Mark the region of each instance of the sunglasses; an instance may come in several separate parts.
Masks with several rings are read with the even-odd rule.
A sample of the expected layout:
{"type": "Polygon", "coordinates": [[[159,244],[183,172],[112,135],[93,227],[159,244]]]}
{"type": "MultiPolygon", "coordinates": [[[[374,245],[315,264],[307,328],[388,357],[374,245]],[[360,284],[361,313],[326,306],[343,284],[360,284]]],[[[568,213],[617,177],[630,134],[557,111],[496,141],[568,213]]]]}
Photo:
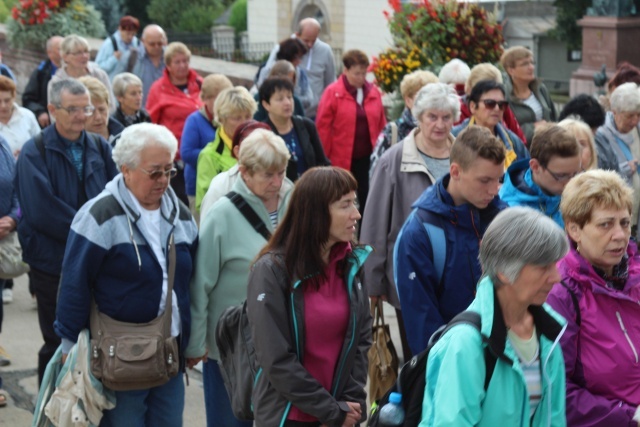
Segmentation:
{"type": "Polygon", "coordinates": [[[150,179],[155,181],[159,180],[162,176],[164,176],[170,179],[171,178],[175,177],[177,173],[177,169],[173,168],[168,170],[163,170],[157,169],[159,170],[148,171],[142,168],[137,168],[140,170],[144,173],[148,175],[150,179]]]}
{"type": "Polygon", "coordinates": [[[480,101],[484,103],[485,107],[489,109],[494,109],[497,105],[501,111],[502,111],[508,106],[509,102],[505,100],[498,101],[490,99],[485,99],[485,100],[480,101]]]}

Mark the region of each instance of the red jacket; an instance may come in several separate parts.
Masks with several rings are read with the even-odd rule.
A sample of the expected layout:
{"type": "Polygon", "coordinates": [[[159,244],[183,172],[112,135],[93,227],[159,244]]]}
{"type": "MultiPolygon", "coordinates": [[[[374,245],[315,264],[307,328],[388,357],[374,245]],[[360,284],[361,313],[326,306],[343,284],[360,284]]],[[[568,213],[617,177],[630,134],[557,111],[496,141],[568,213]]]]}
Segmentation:
{"type": "MultiPolygon", "coordinates": [[[[189,73],[187,86],[189,94],[187,95],[171,83],[168,71],[165,67],[162,77],[157,80],[152,84],[147,98],[146,109],[150,115],[152,122],[166,126],[174,135],[180,143],[182,133],[185,122],[188,116],[202,106],[202,102],[199,95],[202,83],[202,78],[194,70],[190,70],[189,73]]],[[[176,159],[181,158],[179,149],[176,154],[176,159]]]]}
{"type": "MultiPolygon", "coordinates": [[[[316,125],[324,150],[332,165],[350,170],[356,126],[356,101],[347,91],[341,78],[337,80],[326,88],[319,103],[316,119],[316,125]]],[[[386,124],[386,120],[381,99],[381,95],[377,87],[372,86],[363,101],[364,108],[366,113],[372,149],[375,147],[376,140],[386,124]]]]}

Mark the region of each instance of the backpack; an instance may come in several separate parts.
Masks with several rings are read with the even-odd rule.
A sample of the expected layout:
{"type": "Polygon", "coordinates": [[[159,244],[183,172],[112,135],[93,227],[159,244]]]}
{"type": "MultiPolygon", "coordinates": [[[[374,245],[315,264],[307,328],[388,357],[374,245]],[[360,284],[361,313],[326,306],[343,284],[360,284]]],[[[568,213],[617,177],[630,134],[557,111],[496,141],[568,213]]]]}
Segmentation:
{"type": "MultiPolygon", "coordinates": [[[[370,427],[384,427],[379,421],[379,409],[389,402],[389,398],[392,392],[402,393],[402,404],[405,414],[404,427],[417,427],[422,417],[422,408],[426,383],[426,371],[428,356],[432,348],[439,340],[445,334],[453,327],[463,323],[473,325],[480,333],[481,329],[481,319],[478,313],[471,311],[463,311],[457,315],[446,325],[441,326],[430,338],[427,348],[403,365],[400,371],[396,382],[379,401],[377,406],[372,411],[368,425],[370,427]]],[[[495,368],[497,358],[487,345],[485,349],[485,363],[486,375],[484,389],[487,390],[495,368]]],[[[488,338],[482,335],[483,342],[487,342],[488,338]]]]}
{"type": "MultiPolygon", "coordinates": [[[[254,346],[251,336],[251,331],[247,314],[246,300],[242,304],[225,309],[217,323],[215,332],[216,342],[220,355],[218,363],[229,398],[234,416],[241,420],[253,421],[252,392],[254,383],[257,378],[257,365],[254,346]]],[[[232,202],[254,229],[268,241],[271,234],[267,227],[257,214],[240,194],[232,191],[225,196],[232,202]]]]}

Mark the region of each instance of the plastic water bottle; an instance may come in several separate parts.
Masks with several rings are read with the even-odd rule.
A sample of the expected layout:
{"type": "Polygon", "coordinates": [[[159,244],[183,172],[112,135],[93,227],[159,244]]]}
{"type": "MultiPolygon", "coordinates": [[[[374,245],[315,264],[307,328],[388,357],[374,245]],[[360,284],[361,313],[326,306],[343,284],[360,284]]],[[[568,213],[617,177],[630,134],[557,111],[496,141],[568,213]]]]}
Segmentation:
{"type": "Polygon", "coordinates": [[[400,426],[404,423],[405,413],[403,408],[401,405],[402,398],[402,394],[394,392],[390,394],[389,398],[389,402],[383,406],[380,410],[379,421],[384,427],[400,426]]]}

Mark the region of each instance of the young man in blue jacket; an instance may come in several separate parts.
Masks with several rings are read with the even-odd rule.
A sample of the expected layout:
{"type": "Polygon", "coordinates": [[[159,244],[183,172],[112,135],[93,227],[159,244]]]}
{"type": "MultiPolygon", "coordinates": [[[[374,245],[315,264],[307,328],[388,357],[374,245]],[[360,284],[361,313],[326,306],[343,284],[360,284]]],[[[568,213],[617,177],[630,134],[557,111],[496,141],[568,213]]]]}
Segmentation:
{"type": "Polygon", "coordinates": [[[581,158],[581,147],[574,136],[570,132],[555,124],[551,124],[540,128],[535,131],[530,147],[531,159],[525,159],[517,161],[508,168],[503,185],[499,192],[500,198],[510,206],[526,206],[540,211],[554,220],[564,230],[564,224],[559,208],[562,192],[570,179],[582,171],[581,158]]]}
{"type": "Polygon", "coordinates": [[[417,354],[426,348],[430,337],[437,328],[448,322],[457,314],[466,309],[474,298],[476,285],[482,274],[478,258],[480,240],[486,229],[498,212],[506,207],[497,196],[504,173],[505,150],[504,144],[483,127],[472,125],[458,135],[450,150],[450,172],[424,191],[413,206],[414,209],[403,226],[396,243],[394,255],[395,279],[405,324],[409,345],[413,354],[417,354]]]}
{"type": "Polygon", "coordinates": [[[85,202],[101,193],[105,186],[118,172],[111,156],[111,147],[100,135],[85,133],[85,119],[94,112],[87,88],[74,79],[64,79],[52,83],[48,108],[49,113],[56,122],[44,129],[42,133],[27,142],[23,147],[17,162],[14,183],[22,213],[18,228],[19,239],[23,250],[23,260],[31,266],[30,286],[36,296],[40,328],[45,342],[39,353],[38,368],[39,384],[43,377],[46,366],[61,342],[53,327],[62,261],[71,224],[76,213],[85,202]]]}

